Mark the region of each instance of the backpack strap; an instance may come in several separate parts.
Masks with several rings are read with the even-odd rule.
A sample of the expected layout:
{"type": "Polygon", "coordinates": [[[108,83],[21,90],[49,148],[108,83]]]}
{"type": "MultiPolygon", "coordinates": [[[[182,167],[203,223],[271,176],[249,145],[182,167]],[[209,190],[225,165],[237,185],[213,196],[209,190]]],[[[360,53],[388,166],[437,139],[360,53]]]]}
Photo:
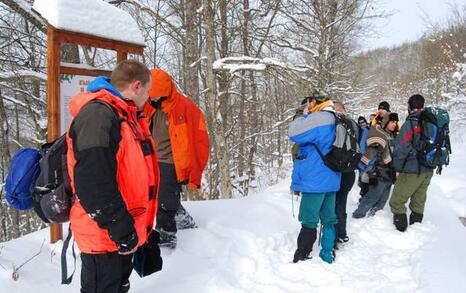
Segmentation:
{"type": "MultiPolygon", "coordinates": [[[[326,110],[322,110],[333,115],[335,120],[335,140],[336,138],[337,131],[336,127],[338,123],[337,122],[338,119],[340,119],[335,112],[326,110]]],[[[311,144],[316,150],[324,163],[326,162],[325,157],[320,149],[315,143],[311,143],[311,144]]],[[[347,141],[348,132],[345,133],[345,137],[342,148],[346,149],[346,139],[347,141]]]]}
{"type": "Polygon", "coordinates": [[[325,163],[325,159],[323,154],[319,147],[314,143],[311,143],[311,144],[316,150],[324,163],[325,163]]]}
{"type": "Polygon", "coordinates": [[[64,284],[69,285],[72,281],[74,274],[76,270],[76,259],[77,259],[75,250],[74,245],[74,241],[73,239],[72,248],[72,252],[74,261],[73,262],[73,270],[72,274],[68,277],[67,270],[67,265],[66,254],[72,235],[72,231],[70,226],[69,228],[67,237],[63,243],[63,246],[61,256],[61,263],[62,279],[61,284],[64,284]]]}
{"type": "MultiPolygon", "coordinates": [[[[94,99],[96,100],[93,100],[89,103],[97,103],[103,105],[112,111],[117,119],[121,120],[121,119],[118,114],[118,111],[113,107],[106,102],[98,99],[94,99]]],[[[125,115],[125,114],[122,110],[123,115],[125,115]]]]}
{"type": "MultiPolygon", "coordinates": [[[[409,119],[410,124],[411,128],[411,132],[413,133],[410,144],[415,153],[416,151],[416,149],[414,143],[414,133],[415,135],[413,121],[412,119],[409,119]]],[[[406,158],[404,160],[402,166],[401,172],[403,172],[407,162],[408,158],[408,156],[412,153],[410,152],[406,158]]],[[[415,156],[417,163],[418,161],[418,174],[420,174],[420,165],[419,160],[417,155],[415,156]]]]}

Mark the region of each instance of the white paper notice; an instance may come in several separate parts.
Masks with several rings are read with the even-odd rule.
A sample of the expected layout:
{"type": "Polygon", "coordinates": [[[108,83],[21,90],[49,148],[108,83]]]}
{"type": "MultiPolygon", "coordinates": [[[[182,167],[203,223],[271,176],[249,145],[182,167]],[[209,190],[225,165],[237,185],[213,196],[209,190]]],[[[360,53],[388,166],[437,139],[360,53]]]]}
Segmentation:
{"type": "Polygon", "coordinates": [[[72,118],[69,112],[69,102],[74,96],[80,92],[84,92],[87,86],[95,77],[90,76],[74,75],[61,75],[60,90],[60,94],[61,98],[60,103],[60,110],[61,116],[60,121],[60,125],[61,135],[67,131],[72,119],[72,118]]]}

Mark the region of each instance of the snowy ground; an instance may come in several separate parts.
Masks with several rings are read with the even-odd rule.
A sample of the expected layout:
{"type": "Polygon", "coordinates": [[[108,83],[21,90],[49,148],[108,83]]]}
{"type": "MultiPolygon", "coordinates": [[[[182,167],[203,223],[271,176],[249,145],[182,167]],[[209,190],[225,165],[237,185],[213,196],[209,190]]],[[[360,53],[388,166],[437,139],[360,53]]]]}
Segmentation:
{"type": "MultiPolygon", "coordinates": [[[[134,274],[131,279],[133,292],[268,292],[437,292],[466,293],[466,229],[457,218],[466,215],[466,153],[457,152],[442,176],[436,176],[429,190],[427,207],[424,224],[411,226],[406,233],[398,233],[392,226],[388,206],[374,217],[358,220],[349,219],[348,228],[350,242],[338,251],[336,263],[330,265],[322,262],[318,256],[318,248],[314,246],[313,259],[295,264],[291,263],[299,226],[297,219],[293,218],[291,201],[288,189],[289,181],[285,180],[261,193],[240,199],[185,203],[187,208],[197,221],[199,229],[179,231],[179,245],[174,253],[169,254],[165,251],[163,271],[143,279],[134,274]]],[[[42,253],[19,270],[20,278],[16,281],[11,280],[12,264],[18,265],[38,251],[41,244],[48,234],[48,229],[0,245],[0,280],[0,292],[79,292],[79,269],[71,286],[60,285],[59,246],[46,244],[42,249],[42,253]]],[[[358,191],[356,187],[351,193],[348,205],[349,215],[354,210],[358,197],[358,191]]],[[[297,202],[294,206],[297,213],[297,202]]]]}

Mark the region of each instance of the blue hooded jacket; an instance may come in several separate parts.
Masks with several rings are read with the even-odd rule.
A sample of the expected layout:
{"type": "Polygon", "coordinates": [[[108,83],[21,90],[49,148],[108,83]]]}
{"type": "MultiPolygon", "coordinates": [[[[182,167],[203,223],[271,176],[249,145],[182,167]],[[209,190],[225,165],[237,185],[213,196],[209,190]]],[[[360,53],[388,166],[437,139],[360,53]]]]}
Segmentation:
{"type": "Polygon", "coordinates": [[[327,111],[319,111],[295,119],[289,126],[289,138],[294,142],[299,145],[299,151],[293,168],[291,190],[296,191],[310,193],[337,192],[340,188],[341,176],[341,172],[336,172],[327,167],[313,145],[314,143],[325,155],[329,152],[335,140],[335,118],[333,114],[327,111]]]}
{"type": "Polygon", "coordinates": [[[96,92],[102,89],[106,90],[112,94],[122,99],[124,99],[120,92],[110,83],[110,78],[106,76],[97,76],[87,87],[87,91],[92,92],[96,92]]]}

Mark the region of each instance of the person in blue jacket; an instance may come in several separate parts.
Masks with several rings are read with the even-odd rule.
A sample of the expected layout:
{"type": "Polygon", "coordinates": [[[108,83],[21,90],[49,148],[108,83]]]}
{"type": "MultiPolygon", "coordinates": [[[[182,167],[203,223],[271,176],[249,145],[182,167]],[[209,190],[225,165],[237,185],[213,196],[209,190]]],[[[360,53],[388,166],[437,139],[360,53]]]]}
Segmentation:
{"type": "Polygon", "coordinates": [[[297,241],[297,249],[294,255],[293,263],[308,259],[317,237],[317,226],[320,220],[323,226],[322,231],[320,258],[328,263],[332,263],[334,259],[335,224],[338,222],[335,213],[335,196],[340,187],[341,173],[332,170],[325,165],[316,148],[320,149],[323,154],[327,154],[333,145],[335,137],[335,115],[332,101],[322,91],[315,91],[310,98],[310,113],[305,113],[300,117],[296,118],[289,126],[289,136],[292,141],[299,145],[299,150],[294,166],[292,177],[291,190],[302,193],[298,218],[302,225],[297,241]]]}

